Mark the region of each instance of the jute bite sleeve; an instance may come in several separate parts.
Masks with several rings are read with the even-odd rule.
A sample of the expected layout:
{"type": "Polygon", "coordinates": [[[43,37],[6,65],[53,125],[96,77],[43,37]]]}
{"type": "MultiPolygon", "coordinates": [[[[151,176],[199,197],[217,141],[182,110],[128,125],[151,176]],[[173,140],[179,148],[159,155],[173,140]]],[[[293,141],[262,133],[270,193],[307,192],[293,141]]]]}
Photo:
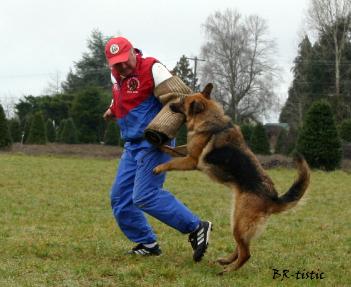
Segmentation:
{"type": "Polygon", "coordinates": [[[154,90],[155,95],[164,106],[161,110],[145,129],[144,134],[145,138],[150,142],[155,145],[161,145],[176,137],[176,135],[179,129],[184,122],[185,118],[182,114],[171,112],[169,105],[173,102],[177,101],[183,97],[192,93],[192,90],[187,86],[184,83],[180,78],[176,76],[172,76],[172,77],[160,83],[154,90]]]}

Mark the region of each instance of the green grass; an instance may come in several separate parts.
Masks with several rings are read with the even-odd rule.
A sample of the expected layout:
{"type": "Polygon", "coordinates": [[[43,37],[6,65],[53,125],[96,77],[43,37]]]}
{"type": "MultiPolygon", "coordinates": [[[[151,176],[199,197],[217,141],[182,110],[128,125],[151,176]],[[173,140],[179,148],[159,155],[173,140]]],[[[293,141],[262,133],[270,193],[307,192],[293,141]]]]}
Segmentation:
{"type": "MultiPolygon", "coordinates": [[[[202,218],[212,220],[214,227],[208,252],[201,263],[193,263],[187,237],[152,218],[150,220],[157,234],[164,253],[161,257],[142,258],[125,256],[124,252],[132,246],[116,226],[110,209],[109,194],[116,168],[116,161],[105,160],[0,154],[0,286],[188,286],[350,286],[351,279],[350,269],[351,241],[351,175],[341,171],[327,173],[313,171],[311,186],[306,203],[293,211],[271,217],[266,230],[252,245],[252,257],[241,270],[222,276],[215,275],[223,268],[213,263],[214,259],[232,251],[233,247],[229,220],[232,198],[231,192],[224,187],[213,183],[200,172],[173,172],[168,174],[166,187],[202,218]],[[288,269],[292,272],[303,271],[312,271],[324,272],[326,278],[322,280],[306,280],[286,279],[282,282],[278,279],[272,280],[272,269],[288,269]]],[[[280,191],[286,191],[295,177],[295,170],[277,169],[269,171],[280,191]]]]}

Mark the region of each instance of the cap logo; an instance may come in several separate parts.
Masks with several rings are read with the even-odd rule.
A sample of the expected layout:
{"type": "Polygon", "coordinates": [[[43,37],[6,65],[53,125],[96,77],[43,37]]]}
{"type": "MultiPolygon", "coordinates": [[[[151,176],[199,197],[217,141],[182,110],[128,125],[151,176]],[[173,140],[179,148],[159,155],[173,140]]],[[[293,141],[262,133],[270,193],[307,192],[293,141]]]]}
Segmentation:
{"type": "Polygon", "coordinates": [[[111,54],[117,54],[119,50],[119,46],[117,44],[113,44],[110,46],[110,50],[111,54]]]}

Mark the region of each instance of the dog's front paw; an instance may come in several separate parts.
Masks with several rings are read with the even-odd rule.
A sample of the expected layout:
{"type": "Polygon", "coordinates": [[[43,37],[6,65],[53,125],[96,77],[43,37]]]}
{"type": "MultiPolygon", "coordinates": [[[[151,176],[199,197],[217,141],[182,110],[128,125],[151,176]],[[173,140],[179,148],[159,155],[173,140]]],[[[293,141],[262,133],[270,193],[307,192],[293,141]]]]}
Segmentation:
{"type": "Polygon", "coordinates": [[[157,175],[165,171],[164,170],[162,167],[162,165],[160,165],[156,166],[153,170],[153,174],[157,175]]]}

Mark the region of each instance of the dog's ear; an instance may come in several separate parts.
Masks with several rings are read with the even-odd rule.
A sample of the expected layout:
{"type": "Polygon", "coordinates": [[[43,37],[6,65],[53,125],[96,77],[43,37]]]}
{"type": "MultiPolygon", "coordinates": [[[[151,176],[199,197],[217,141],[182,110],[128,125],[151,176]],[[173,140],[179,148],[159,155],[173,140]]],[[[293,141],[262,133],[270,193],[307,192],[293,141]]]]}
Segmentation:
{"type": "Polygon", "coordinates": [[[189,114],[194,115],[199,113],[203,111],[204,111],[205,107],[204,103],[203,103],[200,101],[193,100],[195,101],[191,102],[190,106],[189,107],[189,114]]]}
{"type": "Polygon", "coordinates": [[[210,99],[210,95],[213,88],[213,84],[212,83],[208,83],[205,87],[203,91],[200,93],[203,95],[208,99],[210,99]]]}

